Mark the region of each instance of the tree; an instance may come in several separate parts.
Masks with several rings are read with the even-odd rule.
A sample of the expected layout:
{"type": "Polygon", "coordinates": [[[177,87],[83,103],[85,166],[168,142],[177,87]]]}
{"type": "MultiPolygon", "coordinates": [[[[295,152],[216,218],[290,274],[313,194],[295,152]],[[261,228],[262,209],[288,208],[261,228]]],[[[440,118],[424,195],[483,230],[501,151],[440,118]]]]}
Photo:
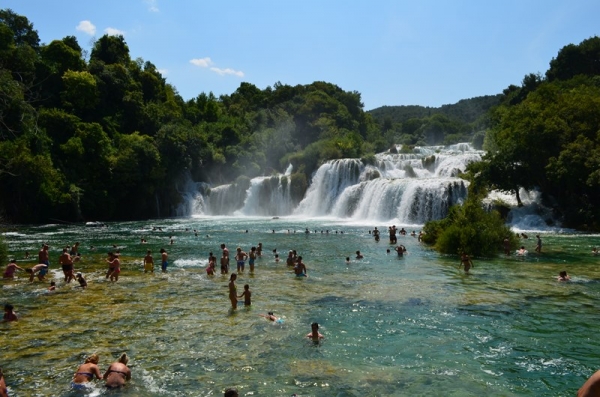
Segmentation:
{"type": "Polygon", "coordinates": [[[90,62],[102,62],[108,65],[119,63],[125,65],[131,61],[129,53],[129,49],[122,35],[113,36],[109,35],[104,35],[94,43],[90,58],[90,62]]]}

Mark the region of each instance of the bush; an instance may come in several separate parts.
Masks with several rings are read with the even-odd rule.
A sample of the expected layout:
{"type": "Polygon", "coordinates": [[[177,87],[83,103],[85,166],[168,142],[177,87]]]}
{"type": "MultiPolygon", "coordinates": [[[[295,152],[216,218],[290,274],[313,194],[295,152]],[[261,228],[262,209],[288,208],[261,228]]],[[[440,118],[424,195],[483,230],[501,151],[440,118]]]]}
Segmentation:
{"type": "Polygon", "coordinates": [[[465,252],[473,256],[484,257],[490,257],[502,250],[504,238],[509,238],[512,247],[516,245],[513,234],[506,225],[497,211],[486,212],[482,207],[480,201],[476,199],[470,199],[462,206],[452,206],[446,219],[426,223],[424,230],[425,234],[423,241],[433,245],[437,251],[446,254],[458,254],[465,252]]]}

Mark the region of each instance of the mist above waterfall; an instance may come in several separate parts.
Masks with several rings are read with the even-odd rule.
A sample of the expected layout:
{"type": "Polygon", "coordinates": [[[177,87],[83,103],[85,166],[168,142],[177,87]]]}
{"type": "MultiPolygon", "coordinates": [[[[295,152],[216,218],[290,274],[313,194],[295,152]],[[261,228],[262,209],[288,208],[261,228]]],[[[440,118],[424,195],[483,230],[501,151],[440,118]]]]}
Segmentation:
{"type": "Polygon", "coordinates": [[[284,174],[253,178],[247,183],[237,183],[204,189],[202,193],[187,194],[196,204],[185,206],[192,211],[189,215],[295,216],[310,217],[333,217],[363,221],[394,221],[400,224],[423,224],[428,221],[445,217],[450,206],[463,202],[467,194],[468,182],[458,177],[470,162],[479,161],[484,152],[473,149],[468,143],[449,146],[417,147],[407,153],[379,153],[367,163],[363,160],[354,158],[331,160],[321,165],[313,175],[304,197],[300,202],[294,202],[290,194],[291,165],[284,174]]]}

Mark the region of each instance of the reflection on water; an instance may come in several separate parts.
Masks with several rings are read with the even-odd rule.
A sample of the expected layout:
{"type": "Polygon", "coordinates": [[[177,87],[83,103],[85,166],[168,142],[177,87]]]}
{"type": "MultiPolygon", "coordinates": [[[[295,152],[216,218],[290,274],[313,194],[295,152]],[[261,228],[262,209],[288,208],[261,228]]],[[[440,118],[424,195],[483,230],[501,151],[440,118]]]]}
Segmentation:
{"type": "MultiPolygon", "coordinates": [[[[409,254],[402,258],[386,253],[387,241],[374,242],[364,227],[313,221],[209,218],[113,224],[107,229],[88,229],[76,226],[22,227],[6,236],[12,253],[20,259],[25,251],[36,252],[43,241],[50,242],[52,276],[59,288],[51,294],[46,289],[49,283],[29,282],[23,273],[14,281],[2,281],[2,301],[13,303],[22,320],[17,323],[0,324],[0,360],[12,394],[20,396],[73,396],[83,394],[69,389],[74,370],[91,352],[99,353],[101,370],[125,351],[130,356],[133,379],[122,394],[140,396],[220,396],[226,387],[236,386],[242,395],[267,396],[386,396],[417,395],[474,396],[545,396],[572,395],[597,367],[598,340],[590,337],[600,323],[596,308],[600,292],[600,273],[590,252],[596,236],[545,235],[543,255],[477,260],[471,276],[458,271],[459,259],[439,256],[410,237],[400,237],[409,254]],[[232,251],[238,245],[247,250],[262,241],[264,256],[257,260],[255,274],[239,274],[238,293],[249,283],[254,305],[231,312],[228,297],[227,276],[206,277],[205,267],[210,250],[220,257],[219,245],[225,242],[232,251]],[[75,267],[85,273],[90,288],[85,290],[64,284],[57,261],[62,246],[80,241],[84,260],[75,267]],[[157,259],[161,246],[170,253],[169,273],[143,274],[142,258],[150,248],[157,259]],[[117,283],[106,281],[105,253],[115,244],[122,254],[122,272],[117,283]],[[309,278],[294,278],[284,261],[288,249],[296,249],[306,260],[309,278]],[[305,338],[313,321],[318,322],[326,340],[316,345],[305,338]],[[283,324],[273,324],[258,315],[271,311],[285,320],[283,324]],[[566,268],[574,282],[557,283],[556,275],[566,268]],[[358,249],[366,258],[344,263],[358,249]],[[273,248],[280,254],[283,262],[274,262],[273,248]],[[303,234],[305,226],[319,233],[303,234]],[[152,231],[152,226],[161,226],[163,231],[152,231]]],[[[99,381],[86,395],[109,395],[99,381]]],[[[20,260],[24,267],[35,262],[20,260]]]]}

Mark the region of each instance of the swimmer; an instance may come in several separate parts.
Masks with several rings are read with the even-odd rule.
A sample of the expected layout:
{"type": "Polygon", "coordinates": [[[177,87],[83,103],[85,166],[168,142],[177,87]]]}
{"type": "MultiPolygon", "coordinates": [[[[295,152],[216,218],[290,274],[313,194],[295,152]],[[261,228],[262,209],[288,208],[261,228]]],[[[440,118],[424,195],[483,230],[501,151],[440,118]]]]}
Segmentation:
{"type": "Polygon", "coordinates": [[[597,371],[587,379],[587,380],[578,391],[577,397],[596,397],[600,396],[600,371],[597,371]]]}
{"type": "Polygon", "coordinates": [[[23,271],[24,269],[20,267],[16,264],[16,259],[12,259],[7,265],[4,272],[3,277],[3,278],[8,279],[13,279],[16,271],[19,270],[23,271]]]}
{"type": "Polygon", "coordinates": [[[516,251],[516,254],[519,256],[523,256],[527,255],[528,251],[526,250],[524,246],[521,246],[519,250],[516,251]]]}
{"type": "Polygon", "coordinates": [[[570,280],[570,276],[568,275],[566,271],[561,271],[559,274],[559,276],[557,278],[558,281],[568,281],[570,280]]]}
{"type": "Polygon", "coordinates": [[[298,256],[298,261],[295,266],[294,269],[294,273],[295,273],[297,277],[307,277],[307,270],[305,265],[302,261],[302,256],[298,256]]]}
{"type": "Polygon", "coordinates": [[[364,257],[361,253],[360,251],[356,251],[356,259],[363,259],[364,257]]]}
{"type": "Polygon", "coordinates": [[[250,289],[248,284],[245,284],[243,293],[239,296],[237,297],[240,298],[244,297],[244,306],[251,306],[251,295],[252,293],[250,289]]]}
{"type": "Polygon", "coordinates": [[[144,266],[144,273],[146,273],[149,271],[154,274],[154,265],[153,256],[152,258],[151,250],[147,250],[147,253],[143,260],[144,266]]]}
{"type": "Polygon", "coordinates": [[[249,256],[249,260],[248,260],[250,268],[250,272],[254,272],[255,261],[257,257],[257,251],[256,247],[251,247],[251,250],[249,256]]]}
{"type": "Polygon", "coordinates": [[[398,256],[403,256],[405,252],[406,254],[406,250],[405,246],[401,245],[400,245],[396,247],[395,250],[396,251],[398,256]]]}
{"type": "Polygon", "coordinates": [[[280,261],[279,256],[279,254],[275,254],[275,262],[279,262],[280,261]]]}
{"type": "Polygon", "coordinates": [[[278,317],[274,316],[274,313],[270,311],[267,315],[263,314],[259,314],[259,316],[263,317],[270,321],[272,321],[274,322],[278,320],[278,317]]]}
{"type": "Polygon", "coordinates": [[[86,288],[87,286],[87,282],[81,272],[78,272],[76,275],[76,279],[79,283],[81,288],[86,288]]]}
{"type": "Polygon", "coordinates": [[[56,283],[53,281],[52,281],[49,286],[48,291],[55,291],[56,289],[56,283]]]}
{"type": "Polygon", "coordinates": [[[507,236],[503,241],[503,243],[505,255],[509,256],[510,254],[510,241],[507,236]]]}
{"type": "Polygon", "coordinates": [[[42,247],[38,253],[38,263],[43,263],[49,266],[49,255],[48,250],[49,248],[47,244],[43,244],[42,247]]]}
{"type": "Polygon", "coordinates": [[[3,321],[7,322],[18,321],[18,319],[17,315],[14,311],[14,309],[13,305],[9,304],[5,304],[4,306],[4,310],[3,321]]]}
{"type": "Polygon", "coordinates": [[[592,250],[592,255],[595,256],[599,255],[600,253],[596,247],[595,246],[592,250]]]}
{"type": "Polygon", "coordinates": [[[131,372],[127,365],[129,359],[126,353],[123,353],[118,360],[110,365],[105,373],[104,372],[103,379],[106,381],[105,386],[112,389],[116,388],[120,388],[125,386],[126,381],[131,380],[131,372]]]}
{"type": "Polygon", "coordinates": [[[262,256],[262,251],[263,247],[262,242],[259,242],[257,248],[257,256],[260,257],[262,256]]]}
{"type": "Polygon", "coordinates": [[[294,251],[290,250],[287,257],[286,262],[287,266],[294,266],[295,264],[295,262],[293,256],[293,252],[294,251]]]}
{"type": "Polygon", "coordinates": [[[461,263],[459,267],[463,267],[466,274],[467,273],[468,273],[471,267],[475,267],[474,266],[471,259],[470,258],[464,251],[461,256],[461,263]]]}
{"type": "Polygon", "coordinates": [[[237,280],[237,275],[236,273],[232,273],[230,277],[229,283],[228,288],[229,286],[229,298],[231,302],[232,308],[233,310],[237,309],[237,289],[235,283],[236,278],[237,280]]]}
{"type": "Polygon", "coordinates": [[[221,274],[228,274],[229,264],[229,258],[224,251],[220,260],[221,270],[221,274]]]}
{"type": "Polygon", "coordinates": [[[68,252],[67,248],[63,248],[62,253],[59,258],[59,263],[61,264],[64,276],[64,281],[68,283],[72,281],[74,277],[73,270],[73,260],[68,252]]]}
{"type": "Polygon", "coordinates": [[[43,264],[38,264],[34,266],[30,269],[26,269],[26,272],[30,274],[29,282],[33,282],[34,278],[37,272],[37,276],[40,281],[44,281],[45,277],[44,277],[47,272],[47,265],[43,264]],[[46,272],[42,272],[42,270],[46,270],[46,272]]]}
{"type": "Polygon", "coordinates": [[[536,235],[537,240],[536,245],[535,252],[540,253],[541,253],[542,247],[542,241],[539,235],[540,234],[536,235]]]}
{"type": "Polygon", "coordinates": [[[168,255],[165,249],[163,248],[160,249],[161,257],[161,269],[163,273],[166,273],[167,272],[168,262],[168,255]]]}
{"type": "Polygon", "coordinates": [[[318,332],[319,326],[318,322],[313,322],[311,325],[311,332],[305,336],[308,338],[312,338],[313,342],[317,342],[322,339],[324,339],[324,336],[320,333],[318,332]]]}
{"type": "Polygon", "coordinates": [[[120,260],[118,256],[114,254],[110,253],[109,254],[109,259],[106,260],[109,264],[109,273],[107,273],[107,278],[110,277],[110,281],[118,281],[119,273],[121,272],[120,265],[120,260]]]}
{"type": "Polygon", "coordinates": [[[237,271],[239,272],[243,272],[244,270],[245,264],[245,260],[248,259],[248,255],[239,247],[237,247],[236,252],[235,258],[237,265],[237,271]]]}
{"type": "Polygon", "coordinates": [[[239,397],[239,395],[237,389],[233,388],[227,388],[224,393],[224,397],[239,397]]]}
{"type": "Polygon", "coordinates": [[[87,358],[86,358],[85,362],[79,366],[76,372],[73,377],[72,384],[73,388],[81,387],[90,382],[94,379],[94,375],[98,379],[103,379],[99,369],[98,365],[99,358],[97,354],[93,354],[87,358]]]}
{"type": "Polygon", "coordinates": [[[350,264],[350,257],[346,257],[346,264],[350,264]]]}
{"type": "Polygon", "coordinates": [[[1,367],[0,369],[0,397],[8,397],[8,392],[2,369],[1,367]]]}

